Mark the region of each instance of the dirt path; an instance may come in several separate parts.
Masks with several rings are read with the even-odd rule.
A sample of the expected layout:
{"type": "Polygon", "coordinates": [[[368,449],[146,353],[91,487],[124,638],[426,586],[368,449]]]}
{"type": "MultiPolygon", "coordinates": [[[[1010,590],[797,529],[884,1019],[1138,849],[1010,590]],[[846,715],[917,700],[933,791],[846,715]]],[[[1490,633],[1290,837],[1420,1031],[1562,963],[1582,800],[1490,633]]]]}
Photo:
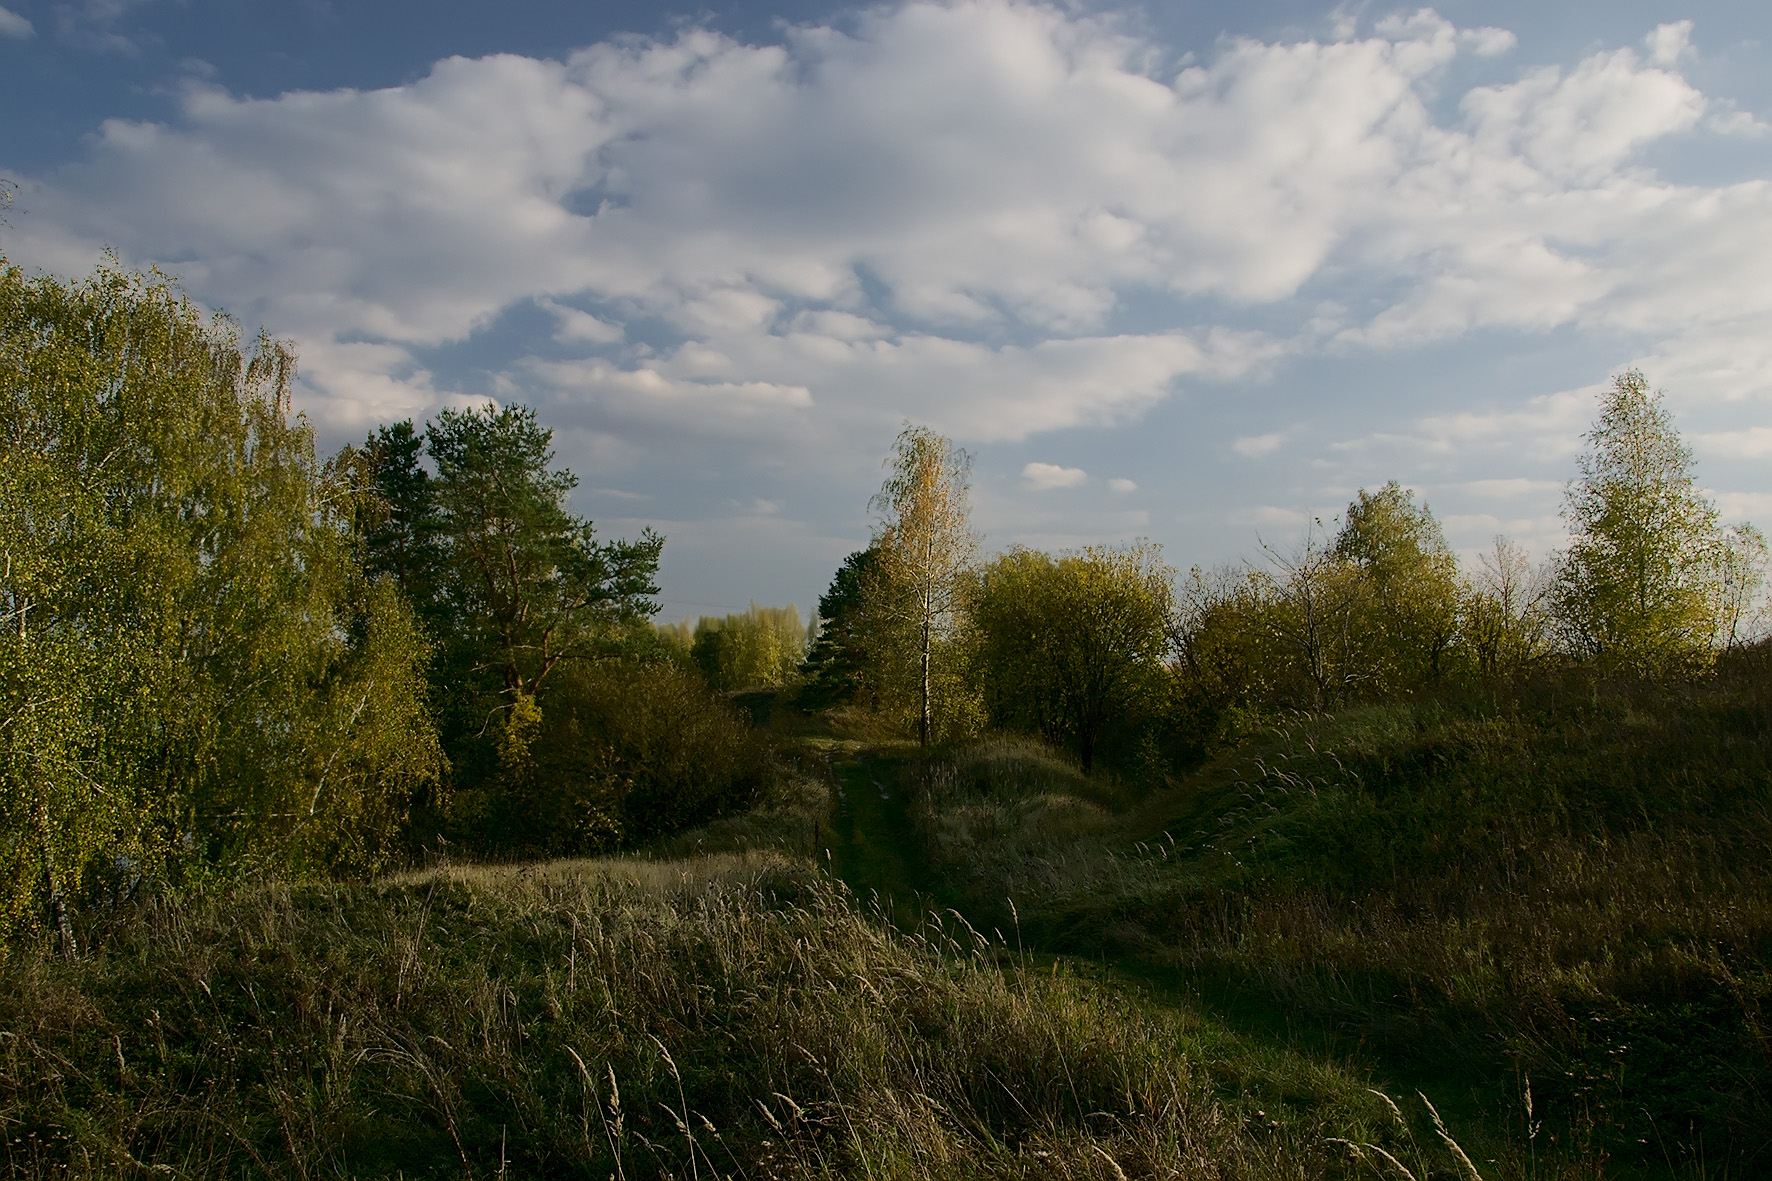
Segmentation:
{"type": "Polygon", "coordinates": [[[862,900],[873,900],[901,927],[914,927],[933,904],[930,876],[910,824],[899,782],[905,759],[867,749],[853,754],[827,756],[837,798],[829,847],[834,871],[862,900]]]}

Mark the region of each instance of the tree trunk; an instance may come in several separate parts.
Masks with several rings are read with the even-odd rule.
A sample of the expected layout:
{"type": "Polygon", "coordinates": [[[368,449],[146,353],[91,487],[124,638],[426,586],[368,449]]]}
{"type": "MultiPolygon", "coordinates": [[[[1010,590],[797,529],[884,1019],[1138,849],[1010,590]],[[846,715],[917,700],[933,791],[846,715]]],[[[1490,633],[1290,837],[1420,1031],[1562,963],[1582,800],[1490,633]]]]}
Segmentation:
{"type": "Polygon", "coordinates": [[[53,845],[53,827],[47,799],[39,788],[37,813],[41,859],[50,918],[58,933],[60,954],[65,958],[72,958],[79,953],[69,914],[61,887],[53,845]]]}
{"type": "Polygon", "coordinates": [[[920,745],[926,748],[930,742],[931,720],[930,683],[931,675],[930,649],[931,645],[930,626],[926,621],[922,629],[921,646],[921,663],[920,678],[921,682],[919,732],[920,745]]]}

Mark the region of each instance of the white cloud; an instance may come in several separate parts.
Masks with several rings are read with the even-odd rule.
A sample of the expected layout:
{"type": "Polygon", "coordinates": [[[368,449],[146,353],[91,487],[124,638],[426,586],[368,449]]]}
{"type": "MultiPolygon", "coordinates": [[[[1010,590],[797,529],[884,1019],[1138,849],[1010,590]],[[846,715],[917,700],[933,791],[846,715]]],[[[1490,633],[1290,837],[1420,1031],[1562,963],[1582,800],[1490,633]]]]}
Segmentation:
{"type": "Polygon", "coordinates": [[[1111,491],[1118,494],[1127,494],[1137,491],[1138,487],[1136,482],[1128,478],[1113,478],[1108,481],[1108,486],[1111,491]]]}
{"type": "Polygon", "coordinates": [[[1493,27],[1481,27],[1473,29],[1461,30],[1458,35],[1461,44],[1468,46],[1478,57],[1494,57],[1509,52],[1517,46],[1518,38],[1511,30],[1493,27]]]}
{"type": "Polygon", "coordinates": [[[1691,438],[1696,450],[1704,454],[1733,459],[1764,459],[1772,456],[1772,427],[1759,426],[1736,431],[1697,434],[1691,438]]]}
{"type": "Polygon", "coordinates": [[[554,336],[555,340],[561,343],[613,344],[622,340],[625,334],[622,326],[607,322],[579,309],[548,299],[539,300],[539,305],[555,316],[558,324],[554,336]]]}
{"type": "Polygon", "coordinates": [[[1691,19],[1661,24],[1643,39],[1651,60],[1658,66],[1669,67],[1677,65],[1685,58],[1691,55],[1690,37],[1693,27],[1691,19]]]}
{"type": "MultiPolygon", "coordinates": [[[[1383,345],[1494,323],[1540,326],[1564,322],[1620,291],[1624,274],[1560,243],[1591,212],[1556,196],[1575,179],[1609,175],[1643,142],[1691,128],[1705,101],[1675,75],[1643,67],[1628,49],[1467,94],[1470,132],[1435,127],[1416,88],[1460,51],[1494,52],[1506,31],[1459,30],[1430,10],[1383,19],[1369,39],[1275,44],[1240,41],[1167,81],[1148,67],[1151,49],[1092,19],[1003,0],[907,5],[871,13],[853,35],[803,28],[784,46],[751,47],[694,29],[671,41],[592,46],[559,63],[507,56],[439,62],[428,77],[399,88],[241,100],[212,89],[190,90],[179,125],[108,122],[88,158],[47,179],[39,207],[56,207],[51,233],[121,243],[134,258],[171,260],[196,292],[300,336],[351,334],[417,347],[460,339],[525,297],[555,312],[562,341],[613,344],[623,329],[562,302],[582,292],[665,320],[727,358],[797,333],[838,341],[886,337],[904,316],[925,336],[964,340],[1012,323],[1057,340],[1098,331],[1128,294],[1146,286],[1242,301],[1286,300],[1337,252],[1420,283],[1348,339],[1383,345]],[[862,274],[884,286],[871,307],[862,274]]],[[[1597,230],[1621,243],[1682,194],[1641,184],[1597,230]]],[[[1258,363],[1247,351],[1240,362],[1170,364],[1170,375],[1243,376],[1258,363]]],[[[1055,426],[1089,418],[1102,395],[1085,388],[1055,426]]]]}
{"type": "Polygon", "coordinates": [[[1037,491],[1076,487],[1082,485],[1088,479],[1086,470],[1030,461],[1022,470],[1022,478],[1029,487],[1037,491]]]}
{"type": "Polygon", "coordinates": [[[34,33],[34,27],[30,20],[4,7],[0,7],[0,37],[23,39],[31,37],[34,33]]]}
{"type": "MultiPolygon", "coordinates": [[[[1656,143],[1753,132],[1762,125],[1688,83],[1690,23],[1661,26],[1637,48],[1609,48],[1553,66],[1509,69],[1510,30],[1461,29],[1428,8],[1382,18],[1362,36],[1356,11],[1338,9],[1329,40],[1229,40],[1183,63],[1109,19],[1015,0],[955,0],[869,8],[848,27],[790,29],[782,45],[750,46],[704,30],[591,46],[554,62],[510,55],[444,61],[404,86],[247,99],[195,86],[172,122],[108,121],[67,165],[23,181],[8,253],[21,261],[73,273],[111,242],[133,263],[162,262],[200,299],[299,342],[305,409],[335,434],[477,398],[542,401],[566,439],[630,473],[671,446],[721,448],[848,478],[907,417],[974,445],[1130,420],[1169,398],[1227,400],[1303,358],[1417,349],[1479,330],[1590,332],[1689,398],[1763,400],[1772,382],[1772,180],[1679,184],[1649,166],[1656,143]],[[552,321],[514,347],[500,337],[510,309],[541,309],[552,321]],[[466,340],[504,353],[451,369],[436,350],[466,340]],[[1486,71],[1486,85],[1442,94],[1466,69],[1486,71]],[[1157,324],[1149,306],[1186,308],[1157,324]]],[[[1561,463],[1578,447],[1593,393],[1524,387],[1482,404],[1349,423],[1325,463],[1490,453],[1561,463]]],[[[1230,450],[1251,459],[1303,445],[1299,430],[1235,438],[1230,450]]]]}

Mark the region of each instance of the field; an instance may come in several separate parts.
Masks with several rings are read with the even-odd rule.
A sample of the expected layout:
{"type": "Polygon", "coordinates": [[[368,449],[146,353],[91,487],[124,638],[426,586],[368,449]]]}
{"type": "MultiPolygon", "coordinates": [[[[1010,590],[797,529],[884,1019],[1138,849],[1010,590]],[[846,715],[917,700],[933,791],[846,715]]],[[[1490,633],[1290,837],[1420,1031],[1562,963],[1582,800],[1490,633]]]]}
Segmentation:
{"type": "Polygon", "coordinates": [[[1185,776],[1143,785],[1077,767],[1037,744],[1006,739],[924,755],[901,743],[829,734],[778,708],[783,768],[763,805],[630,857],[500,866],[442,865],[361,884],[261,885],[147,900],[94,923],[81,959],[13,951],[0,984],[0,1160],[18,1177],[1416,1177],[1755,1176],[1765,1165],[1772,1063],[1763,1013],[1772,991],[1772,780],[1765,671],[1744,667],[1679,690],[1569,683],[1501,698],[1423,701],[1296,718],[1185,776]]]}

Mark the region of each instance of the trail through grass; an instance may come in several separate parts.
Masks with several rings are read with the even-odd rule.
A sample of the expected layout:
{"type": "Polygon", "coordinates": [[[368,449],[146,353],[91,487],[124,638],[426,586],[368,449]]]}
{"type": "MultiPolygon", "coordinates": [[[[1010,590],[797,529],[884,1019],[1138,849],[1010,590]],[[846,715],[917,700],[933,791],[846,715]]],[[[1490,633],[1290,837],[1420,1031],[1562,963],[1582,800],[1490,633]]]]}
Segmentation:
{"type": "Polygon", "coordinates": [[[904,804],[903,755],[889,750],[863,749],[831,757],[828,764],[836,797],[830,848],[832,868],[859,898],[875,903],[902,931],[916,928],[933,902],[936,890],[904,804]]]}

